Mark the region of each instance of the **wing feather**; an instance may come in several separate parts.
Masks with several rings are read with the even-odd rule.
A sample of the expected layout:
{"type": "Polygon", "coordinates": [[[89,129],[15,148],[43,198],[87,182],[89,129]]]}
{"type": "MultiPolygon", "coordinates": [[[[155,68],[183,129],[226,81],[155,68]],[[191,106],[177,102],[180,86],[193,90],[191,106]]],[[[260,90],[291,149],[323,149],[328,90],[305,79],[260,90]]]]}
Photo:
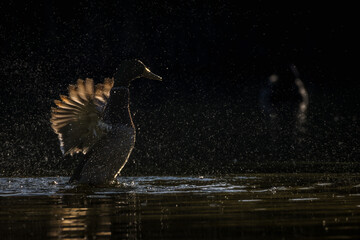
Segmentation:
{"type": "Polygon", "coordinates": [[[114,79],[106,78],[104,82],[105,83],[94,85],[93,79],[87,78],[84,80],[78,79],[76,85],[69,85],[68,90],[68,96],[60,95],[60,100],[55,100],[56,107],[51,107],[51,117],[50,122],[54,132],[58,134],[61,149],[64,155],[68,154],[72,155],[81,152],[85,154],[100,138],[106,134],[109,127],[101,121],[104,109],[110,96],[110,91],[114,84],[114,79]]]}

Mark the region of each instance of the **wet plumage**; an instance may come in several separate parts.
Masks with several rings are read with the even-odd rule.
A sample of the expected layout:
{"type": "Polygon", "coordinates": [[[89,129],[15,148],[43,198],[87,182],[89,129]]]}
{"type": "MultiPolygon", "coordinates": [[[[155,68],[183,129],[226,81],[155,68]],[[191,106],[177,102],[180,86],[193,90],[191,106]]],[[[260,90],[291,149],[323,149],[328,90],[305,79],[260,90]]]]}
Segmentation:
{"type": "Polygon", "coordinates": [[[51,125],[54,131],[58,135],[61,150],[64,155],[73,155],[77,153],[84,154],[85,158],[79,165],[70,180],[82,183],[97,184],[107,184],[112,182],[127,162],[135,143],[135,136],[136,134],[129,107],[129,86],[132,80],[141,77],[157,80],[162,78],[154,74],[139,60],[129,60],[122,63],[113,78],[105,78],[104,83],[94,85],[93,79],[88,78],[84,80],[79,79],[76,85],[69,85],[68,92],[68,96],[59,95],[61,100],[55,100],[56,107],[51,108],[51,125]]]}

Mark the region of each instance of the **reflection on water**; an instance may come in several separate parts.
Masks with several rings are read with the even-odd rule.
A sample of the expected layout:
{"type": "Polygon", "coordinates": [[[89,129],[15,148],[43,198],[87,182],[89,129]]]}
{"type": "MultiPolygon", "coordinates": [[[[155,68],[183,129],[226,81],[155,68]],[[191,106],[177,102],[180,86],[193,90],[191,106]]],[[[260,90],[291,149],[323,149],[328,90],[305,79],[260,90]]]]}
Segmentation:
{"type": "Polygon", "coordinates": [[[0,225],[1,239],[39,239],[44,238],[77,239],[168,239],[172,238],[187,239],[360,239],[360,175],[336,174],[249,174],[241,176],[206,177],[120,177],[118,186],[103,188],[89,188],[66,184],[68,178],[0,178],[0,225]]]}

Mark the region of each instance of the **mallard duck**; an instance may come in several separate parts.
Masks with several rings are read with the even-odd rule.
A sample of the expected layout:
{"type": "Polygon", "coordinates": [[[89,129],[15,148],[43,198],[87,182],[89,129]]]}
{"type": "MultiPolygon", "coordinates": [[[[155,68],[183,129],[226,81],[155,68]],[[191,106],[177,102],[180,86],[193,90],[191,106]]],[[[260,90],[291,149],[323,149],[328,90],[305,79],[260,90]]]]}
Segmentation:
{"type": "Polygon", "coordinates": [[[113,78],[106,78],[103,84],[94,85],[93,79],[88,78],[84,80],[79,79],[76,85],[69,85],[68,90],[69,96],[60,95],[60,100],[55,100],[56,107],[52,107],[50,120],[52,128],[57,135],[60,141],[60,147],[63,155],[84,154],[84,159],[77,167],[69,181],[95,185],[112,183],[125,165],[134,147],[136,134],[135,128],[129,107],[129,85],[134,79],[142,77],[162,81],[161,77],[152,73],[140,60],[128,60],[121,63],[113,78]]]}

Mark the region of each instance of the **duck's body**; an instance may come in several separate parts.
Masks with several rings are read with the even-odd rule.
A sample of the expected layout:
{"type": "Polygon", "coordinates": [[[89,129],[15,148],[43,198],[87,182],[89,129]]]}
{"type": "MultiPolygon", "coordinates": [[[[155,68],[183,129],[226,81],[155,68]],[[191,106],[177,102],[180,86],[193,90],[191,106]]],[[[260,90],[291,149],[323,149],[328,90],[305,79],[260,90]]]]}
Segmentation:
{"type": "Polygon", "coordinates": [[[286,66],[281,68],[276,73],[271,75],[268,80],[266,86],[261,89],[259,99],[260,105],[262,109],[266,116],[270,117],[270,119],[275,119],[283,117],[288,119],[290,122],[292,118],[296,121],[306,119],[306,111],[309,103],[308,94],[301,79],[299,77],[299,73],[294,65],[290,65],[290,67],[286,66]]]}
{"type": "Polygon", "coordinates": [[[134,129],[117,124],[118,125],[112,126],[112,131],[105,137],[95,144],[92,148],[86,155],[86,161],[82,167],[81,171],[72,175],[71,182],[87,183],[92,185],[107,184],[112,182],[120,172],[128,160],[135,144],[135,134],[134,129]]]}
{"type": "Polygon", "coordinates": [[[69,88],[69,98],[61,96],[63,102],[55,101],[59,108],[53,109],[52,118],[51,120],[54,131],[59,135],[60,145],[64,154],[84,153],[85,157],[74,172],[70,181],[95,185],[112,183],[125,165],[134,147],[136,134],[129,107],[129,86],[131,81],[138,77],[145,77],[158,80],[162,78],[153,74],[139,61],[128,61],[120,68],[119,72],[115,75],[115,79],[106,79],[104,84],[99,84],[95,86],[95,90],[91,79],[86,79],[86,82],[79,80],[75,88],[75,92],[69,88]]]}
{"type": "Polygon", "coordinates": [[[108,128],[106,135],[99,139],[86,155],[86,162],[83,163],[83,166],[79,165],[80,169],[72,176],[71,181],[76,181],[80,183],[100,184],[109,183],[114,180],[114,179],[125,165],[134,147],[136,134],[135,127],[132,120],[129,105],[129,89],[125,87],[118,88],[113,88],[110,93],[110,97],[107,104],[104,114],[103,122],[108,128]]]}

